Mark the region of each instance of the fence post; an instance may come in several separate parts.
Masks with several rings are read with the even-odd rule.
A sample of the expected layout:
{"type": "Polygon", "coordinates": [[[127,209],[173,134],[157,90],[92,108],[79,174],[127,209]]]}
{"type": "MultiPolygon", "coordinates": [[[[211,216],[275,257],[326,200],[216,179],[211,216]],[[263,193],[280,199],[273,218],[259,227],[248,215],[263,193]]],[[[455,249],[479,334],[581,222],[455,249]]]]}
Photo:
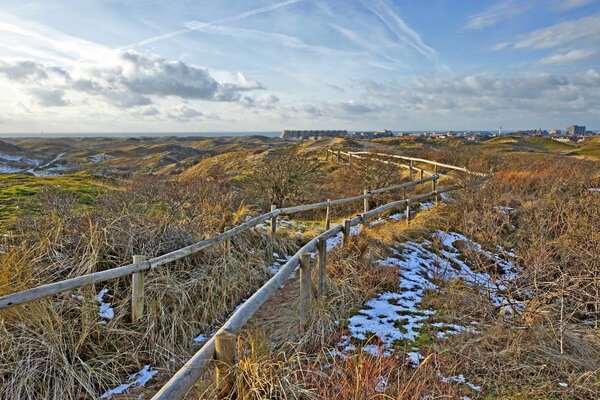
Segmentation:
{"type": "Polygon", "coordinates": [[[349,241],[350,235],[350,220],[346,219],[343,222],[343,229],[342,234],[343,232],[342,241],[342,247],[347,245],[349,241]]]}
{"type": "Polygon", "coordinates": [[[351,164],[352,156],[349,150],[348,153],[348,162],[349,166],[351,164]]]}
{"type": "Polygon", "coordinates": [[[406,199],[406,195],[407,189],[405,186],[403,189],[403,199],[406,199]]]}
{"type": "Polygon", "coordinates": [[[409,179],[413,180],[412,179],[413,165],[413,161],[411,160],[410,159],[409,166],[409,179]]]}
{"type": "MultiPolygon", "coordinates": [[[[330,229],[331,221],[331,206],[328,205],[326,208],[325,227],[326,231],[330,229]]],[[[332,199],[327,199],[328,204],[331,200],[332,199]]]]}
{"type": "Polygon", "coordinates": [[[338,149],[337,154],[338,163],[341,163],[341,151],[339,150],[338,149]]]}
{"type": "MultiPolygon", "coordinates": [[[[131,319],[134,323],[141,319],[144,313],[144,290],[145,272],[143,271],[132,273],[132,294],[131,315],[131,319]]],[[[139,263],[147,260],[147,257],[142,255],[133,255],[133,263],[139,263]]]]}
{"type": "MultiPolygon", "coordinates": [[[[276,226],[277,218],[276,216],[272,218],[271,219],[271,230],[270,235],[272,240],[274,240],[276,236],[276,226]]],[[[277,209],[277,205],[271,205],[271,212],[275,211],[277,209]]]]}
{"type": "Polygon", "coordinates": [[[411,203],[407,202],[406,209],[406,217],[407,225],[411,224],[410,223],[410,204],[411,203]]]}
{"type": "Polygon", "coordinates": [[[432,192],[436,193],[435,194],[434,197],[436,206],[439,202],[439,197],[437,193],[437,178],[436,178],[432,180],[432,192]]]}
{"type": "Polygon", "coordinates": [[[318,270],[318,275],[317,298],[323,295],[325,291],[327,275],[326,267],[327,247],[326,239],[320,238],[317,242],[317,248],[318,270]]]}
{"type": "MultiPolygon", "coordinates": [[[[232,240],[231,238],[227,238],[224,242],[224,246],[225,258],[230,258],[231,256],[231,244],[232,240]]],[[[232,228],[230,226],[226,226],[223,232],[229,231],[228,230],[232,228]]]]}
{"type": "Polygon", "coordinates": [[[424,176],[424,169],[421,168],[420,171],[420,179],[422,180],[424,176]]]}
{"type": "MultiPolygon", "coordinates": [[[[369,197],[364,197],[363,203],[364,213],[367,213],[369,210],[369,197]]],[[[369,191],[368,189],[364,189],[362,194],[366,196],[369,195],[369,191]]]]}
{"type": "Polygon", "coordinates": [[[311,268],[311,254],[306,252],[300,255],[300,299],[299,310],[301,319],[303,322],[306,321],[309,315],[312,299],[312,291],[311,268]]]}
{"type": "Polygon", "coordinates": [[[218,399],[229,399],[234,390],[235,382],[235,369],[234,371],[236,353],[237,337],[236,335],[228,331],[219,332],[215,337],[215,356],[216,360],[215,371],[215,376],[218,394],[218,399]]]}
{"type": "Polygon", "coordinates": [[[326,150],[326,161],[330,160],[329,159],[329,151],[331,150],[327,149],[326,150]]]}

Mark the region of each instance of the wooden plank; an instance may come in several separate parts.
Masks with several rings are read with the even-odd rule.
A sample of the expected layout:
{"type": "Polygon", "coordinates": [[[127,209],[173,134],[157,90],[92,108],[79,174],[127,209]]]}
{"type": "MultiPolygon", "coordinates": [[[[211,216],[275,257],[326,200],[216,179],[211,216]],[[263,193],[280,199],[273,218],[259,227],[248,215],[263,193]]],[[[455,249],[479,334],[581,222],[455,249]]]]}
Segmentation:
{"type": "MultiPolygon", "coordinates": [[[[270,235],[272,240],[274,240],[276,236],[276,230],[277,220],[277,216],[275,216],[271,218],[271,220],[270,235]]],[[[271,212],[274,212],[276,209],[277,211],[277,205],[271,205],[271,212]]]]}
{"type": "Polygon", "coordinates": [[[343,232],[342,241],[342,247],[345,247],[349,242],[351,227],[351,223],[349,219],[345,219],[343,222],[343,229],[342,234],[343,232]]]}
{"type": "Polygon", "coordinates": [[[368,189],[363,189],[363,193],[364,197],[363,202],[363,207],[364,213],[368,212],[369,210],[369,199],[371,196],[371,195],[368,189]]]}
{"type": "Polygon", "coordinates": [[[329,199],[327,199],[326,213],[325,222],[325,229],[328,230],[330,229],[331,221],[331,207],[329,204],[331,200],[329,199]]]}
{"type": "Polygon", "coordinates": [[[326,268],[327,250],[327,240],[322,238],[317,241],[317,249],[318,271],[318,276],[317,297],[321,297],[325,292],[326,288],[327,274],[326,268]]]}
{"type": "Polygon", "coordinates": [[[311,254],[307,252],[301,254],[300,259],[300,289],[299,312],[301,321],[304,322],[309,318],[312,301],[312,291],[311,268],[311,254]]]}
{"type": "Polygon", "coordinates": [[[266,221],[274,216],[278,215],[282,212],[276,209],[276,211],[262,215],[235,227],[217,236],[196,243],[152,259],[139,263],[130,264],[112,269],[84,275],[69,279],[36,287],[19,292],[0,297],[0,309],[4,309],[17,305],[91,284],[97,283],[128,276],[134,273],[149,270],[168,263],[177,260],[221,242],[266,221]]]}
{"type": "Polygon", "coordinates": [[[215,379],[217,387],[217,398],[220,400],[231,399],[234,394],[236,377],[235,372],[235,364],[237,341],[237,335],[227,331],[222,331],[215,335],[215,379]]]}
{"type": "MultiPolygon", "coordinates": [[[[145,280],[144,271],[132,273],[132,288],[131,321],[134,323],[141,319],[144,313],[144,303],[145,297],[144,290],[145,280]]],[[[147,257],[142,255],[133,255],[133,264],[141,263],[147,260],[147,257]]]]}

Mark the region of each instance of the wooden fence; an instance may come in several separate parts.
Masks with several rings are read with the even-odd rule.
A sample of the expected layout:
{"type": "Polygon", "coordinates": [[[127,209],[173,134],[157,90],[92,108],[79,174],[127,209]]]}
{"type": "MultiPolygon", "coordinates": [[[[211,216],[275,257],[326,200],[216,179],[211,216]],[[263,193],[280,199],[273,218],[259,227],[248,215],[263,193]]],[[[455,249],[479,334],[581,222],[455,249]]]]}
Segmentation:
{"type": "MultiPolygon", "coordinates": [[[[231,238],[267,221],[271,221],[271,235],[276,235],[277,216],[318,209],[326,209],[325,231],[308,242],[282,266],[280,270],[239,307],[216,333],[160,390],[152,399],[182,399],[215,358],[216,360],[217,381],[223,394],[228,392],[232,383],[227,371],[233,364],[235,356],[235,341],[240,330],[268,298],[276,292],[298,266],[300,267],[300,315],[305,318],[310,312],[312,291],[310,253],[317,251],[318,274],[317,295],[323,294],[326,278],[326,240],[342,233],[342,245],[347,243],[351,228],[360,224],[367,225],[369,219],[393,209],[404,207],[406,211],[406,220],[410,223],[410,208],[412,204],[431,198],[437,199],[440,193],[459,188],[456,186],[437,190],[437,181],[441,175],[408,164],[409,169],[421,171],[421,179],[374,190],[364,190],[362,195],[316,203],[283,208],[271,207],[271,211],[230,229],[223,233],[160,256],[149,259],[143,256],[135,256],[131,264],[36,287],[0,297],[0,310],[8,308],[92,284],[132,275],[132,321],[137,321],[144,313],[144,273],[148,271],[180,259],[222,242],[229,243],[231,238]],[[431,191],[424,194],[391,202],[369,211],[368,199],[377,194],[408,188],[431,182],[431,191]],[[330,228],[331,206],[363,200],[363,213],[330,228]]],[[[349,163],[355,157],[358,161],[368,154],[379,156],[375,153],[358,153],[334,152],[328,149],[326,158],[337,156],[341,162],[341,156],[346,156],[349,163]]],[[[412,159],[418,162],[471,173],[467,169],[420,159],[412,159]]],[[[384,157],[395,157],[386,153],[384,157]]],[[[411,159],[396,156],[406,160],[411,159]]]]}

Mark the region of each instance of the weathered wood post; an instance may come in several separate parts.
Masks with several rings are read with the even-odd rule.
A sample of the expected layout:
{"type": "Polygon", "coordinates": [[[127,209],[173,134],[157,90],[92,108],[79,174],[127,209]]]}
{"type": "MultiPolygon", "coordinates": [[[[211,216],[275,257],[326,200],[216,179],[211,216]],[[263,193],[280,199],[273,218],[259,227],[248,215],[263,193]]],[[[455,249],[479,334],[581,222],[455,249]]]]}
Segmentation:
{"type": "MultiPolygon", "coordinates": [[[[224,242],[224,247],[225,257],[229,259],[230,258],[231,258],[232,238],[226,238],[224,242]]],[[[224,232],[227,232],[232,227],[228,226],[224,228],[224,232]]]]}
{"type": "Polygon", "coordinates": [[[410,204],[408,201],[406,207],[405,213],[406,211],[406,217],[407,225],[411,224],[410,223],[410,204]]]}
{"type": "Polygon", "coordinates": [[[339,150],[338,149],[337,154],[338,163],[341,163],[341,151],[339,150]]]}
{"type": "Polygon", "coordinates": [[[329,153],[330,155],[329,151],[331,150],[327,149],[326,150],[326,161],[330,160],[329,159],[329,153]]]}
{"type": "Polygon", "coordinates": [[[311,267],[311,254],[307,252],[300,255],[300,298],[299,309],[301,320],[306,321],[310,313],[310,309],[312,300],[312,290],[311,267]]]}
{"type": "Polygon", "coordinates": [[[352,156],[349,150],[348,155],[348,164],[350,165],[352,162],[352,156]]]}
{"type": "Polygon", "coordinates": [[[432,180],[432,192],[436,193],[435,194],[434,197],[436,206],[439,202],[439,196],[437,193],[437,178],[436,178],[432,180]]]}
{"type": "MultiPolygon", "coordinates": [[[[277,217],[275,216],[271,218],[271,226],[270,235],[272,240],[274,240],[276,236],[276,229],[277,217]]],[[[271,212],[275,211],[277,209],[277,205],[271,205],[271,212]]]]}
{"type": "MultiPolygon", "coordinates": [[[[326,231],[330,229],[331,221],[331,207],[329,204],[326,208],[325,227],[326,231]]],[[[328,204],[331,200],[332,199],[327,199],[328,204]]]]}
{"type": "MultiPolygon", "coordinates": [[[[131,319],[134,323],[141,319],[144,313],[144,294],[145,272],[143,271],[132,273],[132,294],[131,315],[131,319]]],[[[141,255],[133,255],[133,263],[140,263],[146,261],[148,257],[141,255]]]]}
{"type": "Polygon", "coordinates": [[[343,232],[342,241],[342,247],[347,245],[349,242],[351,226],[350,225],[350,220],[346,219],[343,222],[343,229],[342,234],[343,232]]]}
{"type": "Polygon", "coordinates": [[[318,276],[317,297],[322,296],[325,292],[327,275],[326,266],[327,248],[327,244],[326,239],[320,238],[317,242],[317,249],[318,271],[318,276]]]}
{"type": "Polygon", "coordinates": [[[363,205],[364,213],[367,213],[369,210],[369,200],[370,196],[367,195],[369,195],[369,190],[367,189],[363,189],[363,195],[366,196],[363,200],[363,205]]]}
{"type": "Polygon", "coordinates": [[[424,176],[424,170],[422,167],[420,170],[420,179],[422,180],[424,176]]]}
{"type": "Polygon", "coordinates": [[[215,366],[215,376],[217,387],[217,395],[218,399],[232,399],[234,393],[235,379],[235,362],[237,342],[237,336],[229,331],[218,332],[215,338],[215,357],[216,361],[215,366]]]}
{"type": "Polygon", "coordinates": [[[406,195],[407,189],[405,186],[403,189],[403,199],[406,199],[406,195]]]}
{"type": "Polygon", "coordinates": [[[413,166],[413,162],[414,161],[410,160],[409,165],[409,179],[412,179],[413,166]]]}

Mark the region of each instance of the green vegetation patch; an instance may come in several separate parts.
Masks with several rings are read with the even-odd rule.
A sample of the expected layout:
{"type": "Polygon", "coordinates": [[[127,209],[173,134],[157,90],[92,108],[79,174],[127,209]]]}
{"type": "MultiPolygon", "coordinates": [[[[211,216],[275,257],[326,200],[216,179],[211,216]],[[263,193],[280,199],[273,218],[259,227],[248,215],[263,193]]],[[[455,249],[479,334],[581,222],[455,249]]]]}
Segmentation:
{"type": "Polygon", "coordinates": [[[20,216],[33,211],[40,212],[35,206],[40,194],[49,189],[54,189],[64,193],[74,193],[76,205],[83,207],[91,205],[101,193],[114,189],[114,184],[106,178],[84,173],[69,174],[71,175],[39,177],[23,174],[14,174],[0,175],[0,232],[9,223],[20,216]]]}

